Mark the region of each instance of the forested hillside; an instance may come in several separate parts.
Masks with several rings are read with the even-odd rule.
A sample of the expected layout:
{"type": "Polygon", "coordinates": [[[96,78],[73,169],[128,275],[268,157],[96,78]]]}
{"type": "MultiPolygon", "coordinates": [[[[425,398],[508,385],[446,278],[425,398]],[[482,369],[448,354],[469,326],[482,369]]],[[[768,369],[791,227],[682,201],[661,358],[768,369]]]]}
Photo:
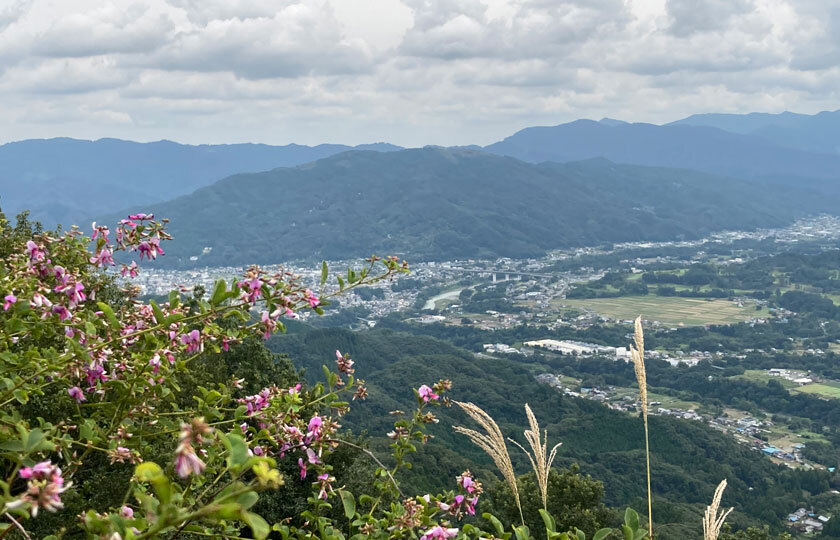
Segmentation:
{"type": "Polygon", "coordinates": [[[283,168],[263,173],[237,175],[169,202],[155,205],[156,214],[171,217],[174,240],[161,264],[184,267],[276,262],[295,259],[348,258],[375,253],[395,253],[414,260],[504,256],[523,257],[542,255],[547,249],[610,242],[696,238],[712,231],[783,225],[796,217],[833,208],[836,199],[803,189],[767,186],[690,171],[615,164],[602,159],[566,164],[549,163],[538,165],[467,149],[426,148],[385,153],[350,152],[293,168],[283,168]]]}
{"type": "MultiPolygon", "coordinates": [[[[315,330],[295,325],[288,334],[269,340],[269,349],[290,354],[296,364],[306,369],[311,381],[318,378],[323,363],[337,348],[354,356],[358,376],[367,381],[370,397],[349,414],[344,424],[377,436],[391,429],[387,416],[389,411],[410,407],[411,399],[401,390],[437,375],[452,379],[454,399],[476,402],[496,419],[507,436],[522,440],[523,404],[530,403],[548,431],[551,441],[563,441],[558,462],[564,465],[579,463],[582,471],[605,483],[605,501],[611,505],[640,504],[644,496],[644,446],[641,420],[593,402],[566,397],[534,381],[532,366],[519,360],[485,359],[436,339],[383,330],[355,333],[335,328],[315,330]]],[[[664,417],[651,418],[651,440],[657,521],[664,525],[660,538],[674,540],[698,536],[701,510],[722,476],[728,478],[730,486],[727,501],[738,508],[731,521],[738,525],[780,523],[791,508],[828,487],[826,472],[795,472],[773,464],[724,435],[701,425],[664,417]]],[[[435,489],[440,480],[467,466],[484,476],[496,474],[487,458],[449,427],[469,421],[456,409],[440,410],[441,423],[430,430],[435,436],[433,443],[422,450],[407,481],[418,491],[435,489]]],[[[522,453],[514,456],[518,470],[526,472],[528,465],[522,453]]]]}

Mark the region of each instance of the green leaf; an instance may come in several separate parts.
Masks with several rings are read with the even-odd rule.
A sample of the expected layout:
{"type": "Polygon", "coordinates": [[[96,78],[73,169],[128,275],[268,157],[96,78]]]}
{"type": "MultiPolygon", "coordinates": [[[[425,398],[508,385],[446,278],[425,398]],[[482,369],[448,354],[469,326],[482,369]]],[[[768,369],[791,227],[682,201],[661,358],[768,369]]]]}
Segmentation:
{"type": "Polygon", "coordinates": [[[172,290],[174,291],[170,291],[168,299],[169,299],[169,306],[170,310],[176,309],[180,304],[180,295],[178,291],[172,290]]]}
{"type": "Polygon", "coordinates": [[[25,451],[30,452],[34,451],[38,449],[45,443],[49,446],[51,446],[49,442],[45,440],[47,438],[41,429],[35,428],[29,434],[26,440],[25,445],[25,451]]]}
{"type": "Polygon", "coordinates": [[[116,317],[112,308],[107,304],[103,302],[97,302],[97,305],[104,314],[108,322],[113,328],[117,330],[121,330],[122,326],[119,321],[116,317]]]}
{"type": "Polygon", "coordinates": [[[243,507],[237,503],[230,503],[217,506],[217,510],[210,515],[217,519],[237,519],[242,515],[243,507]]]}
{"type": "Polygon", "coordinates": [[[213,293],[210,299],[210,303],[213,307],[217,306],[226,299],[227,286],[224,279],[218,279],[215,284],[213,293]]]}
{"type": "Polygon", "coordinates": [[[321,272],[320,285],[323,285],[322,286],[326,283],[328,276],[328,268],[327,263],[326,261],[322,261],[321,272]]]}
{"type": "Polygon", "coordinates": [[[639,529],[639,517],[637,512],[631,508],[628,507],[625,512],[624,521],[627,526],[634,532],[639,529]]]}
{"type": "Polygon", "coordinates": [[[182,313],[172,313],[164,318],[162,322],[163,326],[167,327],[173,323],[178,321],[184,318],[186,316],[182,313]]]}
{"type": "Polygon", "coordinates": [[[29,394],[24,389],[20,388],[13,391],[13,396],[19,403],[24,404],[29,401],[29,394]]]}
{"type": "Polygon", "coordinates": [[[345,287],[345,283],[341,276],[336,276],[339,284],[340,291],[343,291],[345,287]]]}
{"type": "Polygon", "coordinates": [[[169,479],[165,477],[160,466],[153,462],[144,462],[136,466],[134,475],[138,481],[145,482],[149,482],[153,487],[157,496],[161,503],[166,504],[171,500],[171,485],[169,479]]]}
{"type": "Polygon", "coordinates": [[[500,537],[504,532],[504,527],[500,521],[496,517],[489,513],[483,513],[482,516],[492,524],[497,533],[500,537]]]}
{"type": "Polygon", "coordinates": [[[351,519],[355,514],[355,500],[353,494],[349,492],[342,489],[338,490],[341,499],[344,510],[345,515],[347,519],[351,519]]]}
{"type": "Polygon", "coordinates": [[[165,318],[164,314],[159,306],[154,300],[150,300],[149,304],[152,307],[155,319],[158,324],[162,324],[165,318]]]}
{"type": "Polygon", "coordinates": [[[548,512],[543,509],[539,509],[539,513],[545,524],[547,532],[555,532],[556,530],[555,520],[548,512]]]}
{"type": "Polygon", "coordinates": [[[256,540],[261,540],[266,538],[271,530],[267,522],[259,515],[251,512],[245,512],[243,517],[245,522],[251,529],[253,536],[256,540]]]}
{"type": "Polygon", "coordinates": [[[259,499],[259,495],[255,491],[251,491],[243,494],[237,498],[237,502],[241,505],[243,509],[247,509],[253,506],[259,499]]]}
{"type": "Polygon", "coordinates": [[[608,528],[603,528],[597,531],[596,531],[594,535],[592,540],[603,540],[612,533],[612,529],[608,528]]]}
{"type": "Polygon", "coordinates": [[[514,528],[514,532],[517,540],[530,540],[530,531],[528,527],[524,525],[521,525],[514,528]]]}
{"type": "Polygon", "coordinates": [[[236,434],[228,434],[221,437],[223,443],[229,452],[227,459],[227,465],[233,469],[237,468],[243,464],[248,460],[248,448],[247,444],[241,436],[236,434]]]}

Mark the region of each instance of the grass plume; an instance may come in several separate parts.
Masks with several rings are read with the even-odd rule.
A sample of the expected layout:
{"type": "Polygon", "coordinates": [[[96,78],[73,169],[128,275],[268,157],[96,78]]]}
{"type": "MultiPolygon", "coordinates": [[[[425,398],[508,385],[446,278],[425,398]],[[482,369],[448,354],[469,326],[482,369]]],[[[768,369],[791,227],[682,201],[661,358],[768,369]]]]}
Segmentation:
{"type": "Polygon", "coordinates": [[[704,540],[717,540],[726,517],[733,511],[733,507],[719,514],[718,512],[723,493],[726,487],[727,483],[726,479],[723,479],[716,489],[711,504],[707,507],[703,521],[704,540]]]}
{"type": "Polygon", "coordinates": [[[544,432],[543,438],[541,438],[539,425],[536,418],[528,404],[526,402],[525,407],[530,429],[524,432],[525,437],[531,448],[532,452],[528,452],[523,446],[513,439],[508,439],[526,454],[530,461],[536,477],[536,481],[542,498],[543,508],[547,511],[548,479],[551,466],[556,456],[557,449],[561,446],[562,442],[557,444],[548,453],[547,444],[547,431],[544,432]]]}
{"type": "Polygon", "coordinates": [[[635,319],[634,326],[634,344],[630,344],[630,352],[639,388],[645,438],[646,471],[647,481],[649,530],[651,540],[653,539],[652,511],[652,503],[650,455],[648,419],[648,404],[647,395],[646,374],[644,360],[644,338],[641,320],[641,315],[635,319]]]}
{"type": "Polygon", "coordinates": [[[518,488],[515,474],[502,432],[492,417],[475,404],[455,401],[454,403],[467,413],[483,429],[484,433],[460,426],[453,426],[455,431],[464,435],[491,457],[500,472],[511,489],[523,524],[524,520],[518,488]]]}

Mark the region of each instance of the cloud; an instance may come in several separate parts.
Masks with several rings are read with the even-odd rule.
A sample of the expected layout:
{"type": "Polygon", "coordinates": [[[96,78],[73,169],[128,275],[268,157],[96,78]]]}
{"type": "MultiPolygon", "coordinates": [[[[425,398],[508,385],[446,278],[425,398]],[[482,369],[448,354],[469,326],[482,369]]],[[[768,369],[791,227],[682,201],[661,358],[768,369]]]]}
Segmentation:
{"type": "Polygon", "coordinates": [[[160,68],[182,70],[231,72],[245,78],[295,77],[314,73],[333,74],[351,74],[371,67],[372,52],[363,41],[343,38],[340,25],[323,2],[310,1],[290,4],[270,16],[217,19],[210,21],[204,26],[178,33],[168,44],[148,59],[148,63],[160,68]]]}
{"type": "Polygon", "coordinates": [[[671,20],[668,30],[675,35],[681,37],[689,36],[698,32],[724,30],[728,28],[733,20],[743,15],[755,11],[757,7],[753,0],[668,0],[666,7],[671,20]]]}
{"type": "Polygon", "coordinates": [[[559,123],[583,117],[662,122],[704,111],[797,110],[808,112],[838,108],[840,73],[840,6],[821,0],[80,0],[11,0],[0,6],[0,118],[6,139],[58,135],[181,140],[191,142],[260,141],[273,143],[364,142],[382,139],[405,145],[490,143],[526,125],[559,123]]]}

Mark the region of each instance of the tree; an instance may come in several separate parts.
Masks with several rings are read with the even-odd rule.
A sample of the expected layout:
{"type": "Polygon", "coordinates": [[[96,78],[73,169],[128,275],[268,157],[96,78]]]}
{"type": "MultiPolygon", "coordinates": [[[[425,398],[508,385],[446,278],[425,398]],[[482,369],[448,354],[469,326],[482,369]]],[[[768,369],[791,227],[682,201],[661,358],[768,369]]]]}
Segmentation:
{"type": "MultiPolygon", "coordinates": [[[[576,464],[566,469],[552,469],[549,474],[547,511],[556,518],[558,531],[580,528],[588,537],[599,529],[618,521],[618,516],[601,502],[604,492],[602,483],[580,473],[576,464]]],[[[507,524],[515,524],[519,522],[519,511],[515,505],[510,487],[503,482],[497,480],[487,492],[482,509],[496,516],[507,524]]],[[[542,520],[539,511],[542,507],[541,499],[535,480],[534,472],[517,477],[517,484],[522,500],[522,509],[526,525],[537,534],[541,536],[542,520]]]]}

